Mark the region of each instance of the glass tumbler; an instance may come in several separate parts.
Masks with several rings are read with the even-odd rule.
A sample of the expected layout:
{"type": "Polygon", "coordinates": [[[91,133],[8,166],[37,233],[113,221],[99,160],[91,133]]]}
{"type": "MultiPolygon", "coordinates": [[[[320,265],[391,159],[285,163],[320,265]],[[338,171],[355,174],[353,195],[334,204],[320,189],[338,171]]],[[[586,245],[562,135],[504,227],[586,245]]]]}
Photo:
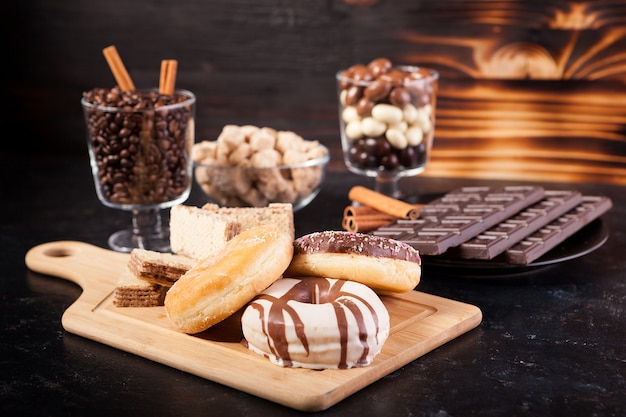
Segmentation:
{"type": "Polygon", "coordinates": [[[109,246],[116,251],[129,252],[135,247],[162,252],[170,252],[169,226],[162,224],[161,211],[186,200],[190,194],[193,164],[191,160],[191,150],[195,140],[195,94],[185,90],[176,90],[172,96],[166,96],[154,91],[121,92],[115,88],[110,90],[96,89],[84,93],[81,102],[84,111],[91,168],[97,196],[103,205],[113,208],[132,212],[132,227],[113,233],[108,240],[109,246]]]}
{"type": "Polygon", "coordinates": [[[376,178],[375,190],[383,194],[396,198],[401,197],[398,182],[400,178],[417,175],[424,171],[429,160],[434,136],[436,100],[439,74],[433,69],[415,66],[392,66],[389,60],[377,59],[366,65],[355,65],[336,74],[339,108],[339,116],[342,148],[345,164],[351,172],[376,178]]]}

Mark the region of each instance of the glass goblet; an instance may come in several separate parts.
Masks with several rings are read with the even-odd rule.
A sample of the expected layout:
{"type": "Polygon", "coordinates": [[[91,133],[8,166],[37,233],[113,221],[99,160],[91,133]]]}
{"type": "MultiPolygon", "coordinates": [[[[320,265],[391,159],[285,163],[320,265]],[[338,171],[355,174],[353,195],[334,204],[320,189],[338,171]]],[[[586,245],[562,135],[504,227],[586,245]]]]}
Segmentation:
{"type": "Polygon", "coordinates": [[[398,182],[400,178],[417,175],[423,172],[429,160],[434,134],[436,101],[439,73],[432,69],[414,66],[389,66],[384,69],[371,70],[375,59],[369,66],[355,65],[346,70],[339,71],[336,75],[339,105],[339,116],[342,148],[345,164],[351,172],[375,178],[375,191],[396,198],[401,198],[398,182]]]}
{"type": "Polygon", "coordinates": [[[162,95],[155,91],[122,92],[116,88],[110,90],[96,89],[84,93],[81,102],[85,118],[91,169],[98,198],[105,206],[132,212],[132,224],[130,228],[115,232],[108,239],[109,247],[120,252],[130,252],[134,247],[164,252],[170,252],[169,227],[162,223],[161,210],[185,201],[190,195],[193,164],[191,158],[191,151],[195,138],[195,94],[185,90],[178,90],[171,96],[162,95]]]}

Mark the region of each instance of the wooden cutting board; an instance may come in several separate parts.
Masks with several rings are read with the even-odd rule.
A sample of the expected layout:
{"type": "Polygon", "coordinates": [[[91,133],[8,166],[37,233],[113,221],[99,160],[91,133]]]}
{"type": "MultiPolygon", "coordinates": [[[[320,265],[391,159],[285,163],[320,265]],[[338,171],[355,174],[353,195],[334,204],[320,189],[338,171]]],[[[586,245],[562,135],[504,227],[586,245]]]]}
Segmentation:
{"type": "Polygon", "coordinates": [[[38,245],[27,252],[25,260],[27,267],[34,271],[69,280],[78,284],[83,290],[82,294],[62,315],[62,325],[67,331],[248,393],[301,411],[318,411],[326,409],[406,364],[479,325],[482,319],[482,312],[475,306],[416,291],[390,296],[381,296],[391,316],[391,331],[382,351],[370,366],[345,370],[326,370],[318,371],[295,368],[283,368],[250,351],[241,344],[241,332],[238,320],[235,316],[198,335],[182,334],[169,324],[164,307],[133,308],[113,306],[113,293],[118,277],[128,261],[129,255],[74,241],[59,241],[38,245]]]}

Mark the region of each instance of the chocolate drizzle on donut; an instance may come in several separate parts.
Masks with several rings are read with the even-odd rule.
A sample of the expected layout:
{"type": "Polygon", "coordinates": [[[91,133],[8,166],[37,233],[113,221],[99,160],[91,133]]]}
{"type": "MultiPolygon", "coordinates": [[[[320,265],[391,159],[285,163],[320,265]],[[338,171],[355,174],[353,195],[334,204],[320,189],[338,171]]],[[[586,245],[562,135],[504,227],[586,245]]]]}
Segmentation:
{"type": "Polygon", "coordinates": [[[284,367],[293,367],[293,363],[289,353],[289,345],[286,334],[285,314],[293,321],[296,334],[305,350],[309,355],[309,343],[307,339],[305,325],[295,309],[289,305],[289,301],[295,301],[303,303],[318,304],[331,303],[334,309],[335,317],[339,331],[341,352],[338,368],[345,369],[349,367],[347,362],[348,346],[348,313],[353,316],[359,329],[359,338],[362,348],[362,352],[355,366],[364,366],[368,364],[368,356],[370,349],[368,342],[368,330],[361,310],[355,301],[359,302],[366,306],[374,320],[376,331],[376,338],[378,342],[379,319],[373,307],[364,299],[350,292],[345,292],[342,288],[347,281],[338,280],[333,286],[328,279],[324,278],[311,277],[302,279],[283,295],[278,298],[268,294],[261,294],[248,305],[256,311],[262,324],[263,332],[273,355],[281,359],[284,367]],[[267,323],[265,321],[265,307],[269,308],[267,323]],[[258,303],[259,300],[268,300],[269,304],[258,303]]]}
{"type": "Polygon", "coordinates": [[[403,242],[381,236],[377,236],[360,233],[337,231],[324,231],[320,232],[316,232],[297,238],[294,242],[294,254],[337,253],[353,254],[404,260],[421,264],[419,253],[415,248],[403,242]]]}

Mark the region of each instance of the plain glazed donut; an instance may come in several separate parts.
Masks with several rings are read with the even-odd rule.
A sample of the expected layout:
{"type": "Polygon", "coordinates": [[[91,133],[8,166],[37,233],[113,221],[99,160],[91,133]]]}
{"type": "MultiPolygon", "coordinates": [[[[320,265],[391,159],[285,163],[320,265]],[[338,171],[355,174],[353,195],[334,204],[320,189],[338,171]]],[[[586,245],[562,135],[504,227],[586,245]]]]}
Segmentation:
{"type": "Polygon", "coordinates": [[[284,276],[289,277],[301,277],[312,276],[336,278],[360,282],[381,293],[410,291],[418,285],[421,277],[421,260],[418,251],[408,244],[385,237],[365,234],[340,231],[325,231],[314,233],[297,238],[294,242],[294,257],[284,276]]]}
{"type": "Polygon", "coordinates": [[[274,224],[268,224],[251,228],[237,235],[229,241],[216,257],[212,256],[201,261],[178,279],[167,292],[164,302],[168,318],[177,328],[186,333],[196,333],[204,330],[228,317],[243,307],[276,280],[280,278],[293,256],[293,244],[292,236],[274,224]]]}
{"type": "Polygon", "coordinates": [[[276,281],[252,301],[244,310],[241,321],[245,344],[251,350],[270,359],[272,363],[285,367],[297,367],[313,369],[343,369],[367,366],[381,350],[389,334],[390,325],[388,311],[376,293],[365,285],[352,281],[316,277],[312,278],[284,278],[276,281]]]}

